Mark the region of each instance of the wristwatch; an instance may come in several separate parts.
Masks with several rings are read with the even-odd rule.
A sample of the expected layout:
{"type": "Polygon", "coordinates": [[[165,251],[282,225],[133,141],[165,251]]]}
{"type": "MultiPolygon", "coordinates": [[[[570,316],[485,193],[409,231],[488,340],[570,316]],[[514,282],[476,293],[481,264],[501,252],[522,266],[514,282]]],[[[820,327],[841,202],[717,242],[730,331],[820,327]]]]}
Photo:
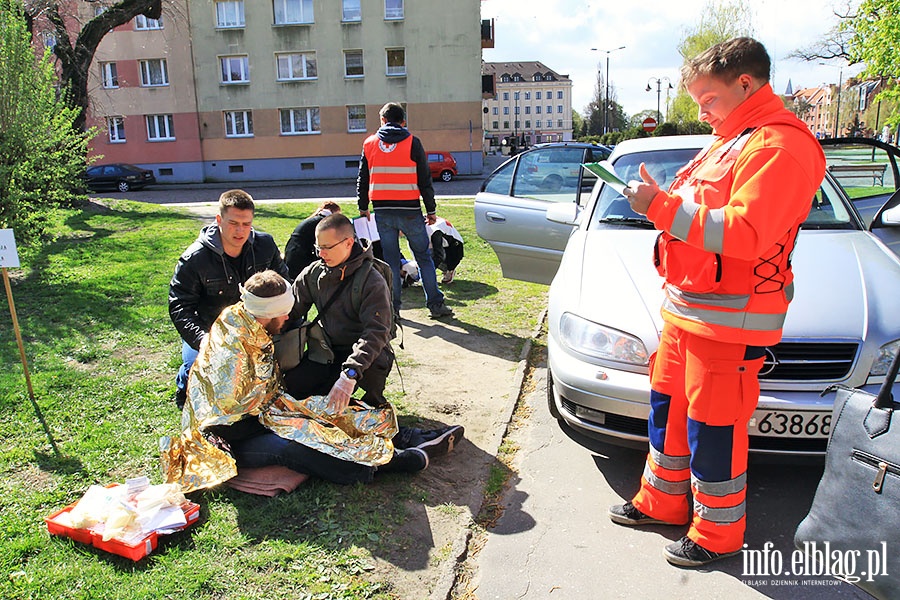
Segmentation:
{"type": "Polygon", "coordinates": [[[358,372],[353,368],[349,368],[344,370],[345,375],[349,378],[354,380],[358,379],[358,372]]]}

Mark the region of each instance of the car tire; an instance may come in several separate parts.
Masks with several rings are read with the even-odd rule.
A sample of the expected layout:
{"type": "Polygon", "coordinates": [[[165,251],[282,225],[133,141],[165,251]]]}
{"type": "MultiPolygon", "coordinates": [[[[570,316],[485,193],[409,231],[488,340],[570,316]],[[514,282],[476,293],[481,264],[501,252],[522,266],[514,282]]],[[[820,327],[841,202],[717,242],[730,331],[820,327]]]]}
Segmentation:
{"type": "Polygon", "coordinates": [[[558,191],[562,188],[563,180],[560,176],[554,174],[546,177],[543,181],[542,187],[550,191],[558,191]]]}
{"type": "Polygon", "coordinates": [[[127,192],[131,190],[129,183],[125,181],[120,181],[117,183],[117,187],[118,191],[123,192],[127,192]]]}
{"type": "Polygon", "coordinates": [[[559,421],[563,418],[555,403],[553,388],[553,379],[551,371],[548,366],[547,373],[546,389],[549,413],[555,419],[559,421]]]}
{"type": "Polygon", "coordinates": [[[453,175],[451,171],[447,170],[445,170],[440,173],[440,179],[445,182],[449,182],[453,179],[453,175]]]}

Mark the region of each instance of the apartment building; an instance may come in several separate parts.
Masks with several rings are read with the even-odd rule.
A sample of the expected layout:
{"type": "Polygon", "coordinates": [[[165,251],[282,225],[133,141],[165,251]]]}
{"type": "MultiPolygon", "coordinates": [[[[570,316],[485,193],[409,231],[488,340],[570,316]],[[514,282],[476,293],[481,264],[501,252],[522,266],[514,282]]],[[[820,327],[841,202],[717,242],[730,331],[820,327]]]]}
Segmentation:
{"type": "Polygon", "coordinates": [[[428,149],[452,151],[462,173],[482,172],[481,67],[482,28],[479,0],[460,0],[451,9],[436,0],[176,0],[166,3],[160,20],[140,17],[110,32],[104,39],[92,64],[89,121],[104,133],[94,140],[92,152],[104,155],[103,162],[129,162],[153,169],[159,182],[233,181],[355,178],[363,140],[380,126],[378,111],[387,100],[406,105],[409,127],[428,149]]]}
{"type": "Polygon", "coordinates": [[[544,142],[567,141],[572,139],[572,82],[567,75],[560,74],[538,61],[518,62],[485,62],[482,67],[482,75],[492,83],[492,89],[484,96],[482,112],[486,151],[495,151],[499,148],[525,147],[544,142]]]}

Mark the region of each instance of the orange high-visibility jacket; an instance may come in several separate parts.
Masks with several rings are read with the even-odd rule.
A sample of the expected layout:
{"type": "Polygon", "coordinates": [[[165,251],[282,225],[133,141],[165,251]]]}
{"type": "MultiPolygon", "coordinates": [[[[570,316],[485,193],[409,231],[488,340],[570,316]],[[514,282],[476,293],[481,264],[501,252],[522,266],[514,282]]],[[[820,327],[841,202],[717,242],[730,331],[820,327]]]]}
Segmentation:
{"type": "Polygon", "coordinates": [[[825,160],[822,148],[803,122],[786,109],[767,83],[734,110],[717,130],[714,142],[679,172],[668,192],[660,191],[652,201],[647,216],[661,232],[655,251],[657,267],[666,280],[666,293],[662,313],[665,321],[698,335],[735,343],[762,346],[778,343],[793,289],[790,259],[799,229],[810,209],[815,192],[824,178],[825,160]]]}
{"type": "Polygon", "coordinates": [[[413,136],[409,135],[404,139],[396,143],[390,144],[384,142],[375,134],[366,139],[363,145],[363,149],[369,168],[369,181],[368,196],[377,210],[381,201],[408,201],[419,207],[420,192],[417,183],[417,165],[411,158],[411,151],[413,136]]]}

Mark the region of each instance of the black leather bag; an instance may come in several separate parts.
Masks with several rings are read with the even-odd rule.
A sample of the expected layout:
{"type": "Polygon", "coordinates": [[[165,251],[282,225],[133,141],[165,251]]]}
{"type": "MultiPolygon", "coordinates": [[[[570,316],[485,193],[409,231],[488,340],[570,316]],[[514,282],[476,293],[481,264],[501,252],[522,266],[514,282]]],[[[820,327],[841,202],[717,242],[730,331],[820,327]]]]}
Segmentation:
{"type": "Polygon", "coordinates": [[[825,468],[808,515],[798,526],[794,540],[795,546],[820,563],[825,562],[830,566],[830,573],[852,583],[877,598],[900,598],[900,418],[893,420],[893,411],[898,407],[890,394],[900,366],[900,353],[893,361],[878,396],[859,390],[840,387],[835,400],[830,438],[827,449],[825,468]],[[842,566],[844,573],[835,573],[835,565],[842,566]]]}

